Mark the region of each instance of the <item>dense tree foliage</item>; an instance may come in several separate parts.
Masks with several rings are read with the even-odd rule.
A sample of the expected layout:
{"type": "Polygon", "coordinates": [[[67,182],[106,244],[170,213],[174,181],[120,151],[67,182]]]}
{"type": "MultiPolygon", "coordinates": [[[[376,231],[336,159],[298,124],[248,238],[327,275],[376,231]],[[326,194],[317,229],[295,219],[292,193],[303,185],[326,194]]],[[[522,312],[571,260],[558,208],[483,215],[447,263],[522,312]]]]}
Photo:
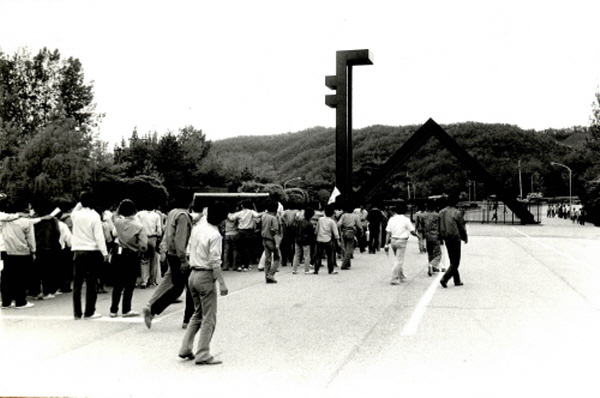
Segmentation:
{"type": "Polygon", "coordinates": [[[168,132],[159,138],[157,133],[147,135],[140,137],[135,129],[127,143],[123,141],[114,151],[114,164],[124,177],[131,178],[138,176],[150,176],[158,181],[170,192],[177,190],[207,186],[209,179],[217,179],[214,170],[209,167],[202,167],[205,159],[210,151],[211,143],[200,130],[196,130],[193,126],[186,126],[176,133],[168,132]]]}
{"type": "Polygon", "coordinates": [[[58,51],[52,52],[44,48],[34,57],[24,48],[12,56],[0,52],[0,155],[1,159],[0,176],[3,191],[13,197],[40,196],[50,200],[62,197],[70,198],[87,184],[92,173],[93,162],[89,161],[93,144],[92,129],[101,119],[102,115],[96,113],[93,101],[93,85],[85,84],[82,66],[79,60],[72,58],[62,59],[58,51]]]}

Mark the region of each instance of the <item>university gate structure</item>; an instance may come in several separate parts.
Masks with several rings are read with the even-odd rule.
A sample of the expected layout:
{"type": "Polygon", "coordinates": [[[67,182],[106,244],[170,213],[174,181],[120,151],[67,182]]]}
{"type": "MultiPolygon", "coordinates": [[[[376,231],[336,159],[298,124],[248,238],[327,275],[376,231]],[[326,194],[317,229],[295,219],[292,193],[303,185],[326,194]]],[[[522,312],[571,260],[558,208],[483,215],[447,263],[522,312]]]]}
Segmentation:
{"type": "Polygon", "coordinates": [[[373,65],[372,56],[369,50],[361,50],[337,51],[336,58],[336,76],[326,76],[325,83],[328,88],[336,90],[336,94],[325,96],[326,105],[336,109],[336,186],[340,191],[342,199],[355,203],[362,202],[368,202],[390,177],[396,174],[415,152],[427,143],[428,139],[435,138],[456,157],[464,168],[471,171],[477,181],[485,184],[489,191],[493,193],[510,208],[523,224],[536,224],[535,218],[521,202],[517,201],[516,197],[508,193],[496,179],[474,158],[463,148],[440,126],[434,121],[430,119],[420,128],[391,156],[389,160],[372,173],[372,178],[365,182],[357,192],[352,189],[352,68],[356,65],[373,65]]]}

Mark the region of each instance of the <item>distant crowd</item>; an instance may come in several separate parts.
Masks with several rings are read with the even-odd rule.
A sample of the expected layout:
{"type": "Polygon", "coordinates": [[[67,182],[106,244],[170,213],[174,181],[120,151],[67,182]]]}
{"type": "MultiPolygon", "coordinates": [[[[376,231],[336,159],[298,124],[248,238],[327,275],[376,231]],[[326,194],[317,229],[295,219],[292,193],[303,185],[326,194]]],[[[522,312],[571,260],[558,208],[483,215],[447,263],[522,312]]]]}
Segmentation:
{"type": "Polygon", "coordinates": [[[576,205],[572,206],[568,203],[560,203],[558,204],[549,204],[547,210],[547,217],[550,218],[559,217],[557,218],[569,219],[573,222],[581,225],[585,225],[586,213],[585,208],[580,205],[576,205]]]}

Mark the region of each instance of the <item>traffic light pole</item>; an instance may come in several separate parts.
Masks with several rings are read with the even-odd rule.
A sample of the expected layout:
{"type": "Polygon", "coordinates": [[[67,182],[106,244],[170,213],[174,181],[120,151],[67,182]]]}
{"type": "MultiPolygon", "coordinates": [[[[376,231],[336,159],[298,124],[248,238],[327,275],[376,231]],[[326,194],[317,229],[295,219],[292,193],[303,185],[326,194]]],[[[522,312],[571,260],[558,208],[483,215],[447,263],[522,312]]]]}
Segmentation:
{"type": "Polygon", "coordinates": [[[352,202],[353,191],[352,184],[353,161],[352,150],[352,67],[356,65],[373,65],[371,51],[364,50],[337,51],[336,58],[336,76],[326,76],[325,81],[326,86],[332,90],[336,90],[336,94],[332,95],[326,95],[325,101],[326,105],[336,109],[336,186],[341,193],[341,199],[352,202]]]}

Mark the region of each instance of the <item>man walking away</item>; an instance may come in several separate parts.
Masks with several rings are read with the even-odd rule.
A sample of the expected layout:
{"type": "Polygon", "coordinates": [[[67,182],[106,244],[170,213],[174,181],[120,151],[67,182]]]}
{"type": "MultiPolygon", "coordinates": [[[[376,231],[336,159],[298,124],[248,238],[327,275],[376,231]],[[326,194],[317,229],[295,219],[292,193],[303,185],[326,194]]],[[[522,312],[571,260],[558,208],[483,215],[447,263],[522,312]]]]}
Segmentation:
{"type": "Polygon", "coordinates": [[[254,237],[257,220],[258,220],[260,216],[256,211],[252,209],[252,202],[248,201],[241,202],[242,209],[239,211],[228,216],[230,221],[237,221],[238,225],[238,244],[240,260],[238,267],[238,271],[248,271],[252,260],[252,246],[254,242],[254,237]]]}
{"type": "Polygon", "coordinates": [[[264,269],[265,273],[266,283],[277,283],[274,277],[280,262],[279,243],[281,240],[281,229],[279,221],[276,215],[278,205],[276,201],[272,201],[267,204],[266,211],[261,218],[261,234],[263,241],[265,256],[265,265],[264,269]]]}
{"type": "Polygon", "coordinates": [[[132,317],[140,314],[131,310],[131,304],[136,281],[140,268],[141,257],[148,247],[148,239],[144,228],[140,221],[135,217],[135,205],[131,200],[125,199],[120,204],[116,213],[112,216],[118,240],[117,245],[116,252],[113,256],[114,270],[113,288],[110,312],[110,317],[116,317],[118,312],[121,297],[123,294],[122,307],[122,313],[123,317],[132,317]]]}
{"type": "Polygon", "coordinates": [[[428,255],[428,275],[432,276],[434,272],[439,272],[439,266],[441,259],[441,251],[439,233],[439,214],[435,210],[435,203],[433,200],[429,200],[426,205],[426,209],[418,220],[417,230],[422,231],[426,244],[426,248],[428,255]]]}
{"type": "MultiPolygon", "coordinates": [[[[26,301],[26,294],[28,277],[31,273],[32,263],[35,259],[36,245],[33,228],[33,224],[30,219],[24,217],[12,216],[12,217],[2,213],[2,226],[1,231],[5,249],[4,264],[4,268],[1,273],[1,286],[2,308],[5,309],[11,308],[14,303],[15,308],[20,309],[29,308],[35,305],[26,301]]],[[[8,207],[7,211],[11,213],[25,210],[25,203],[16,203],[8,207]]]]}
{"type": "Polygon", "coordinates": [[[417,236],[414,227],[409,218],[404,215],[407,210],[406,203],[402,202],[396,205],[395,214],[390,218],[386,227],[387,236],[385,248],[387,253],[391,242],[391,247],[395,256],[394,265],[393,263],[391,285],[397,285],[404,281],[406,277],[403,272],[403,267],[407,243],[410,234],[417,236]]]}
{"type": "Polygon", "coordinates": [[[326,255],[329,274],[337,274],[338,272],[334,270],[336,262],[334,248],[335,243],[341,244],[337,223],[331,218],[334,214],[334,208],[332,204],[326,206],[324,216],[318,219],[315,233],[316,235],[317,246],[315,260],[315,266],[313,274],[318,274],[320,267],[321,267],[323,255],[326,255]]]}
{"type": "Polygon", "coordinates": [[[296,274],[299,266],[302,254],[304,256],[305,266],[305,275],[310,272],[312,258],[310,252],[311,244],[313,246],[316,238],[315,233],[315,227],[311,221],[315,211],[311,208],[306,208],[304,211],[303,218],[297,222],[296,230],[295,251],[293,262],[293,274],[296,274]]]}
{"type": "Polygon", "coordinates": [[[94,198],[91,193],[87,192],[81,195],[80,202],[73,210],[71,217],[73,225],[72,244],[72,250],[74,254],[74,278],[73,299],[74,315],[75,319],[93,319],[100,318],[101,314],[96,313],[97,285],[99,273],[103,263],[108,261],[108,253],[100,215],[94,209],[94,198]],[[82,312],[81,293],[84,280],[86,284],[86,293],[85,312],[82,312]]]}
{"type": "Polygon", "coordinates": [[[455,286],[463,286],[458,269],[460,264],[461,256],[461,240],[468,244],[468,237],[465,223],[462,211],[456,208],[458,201],[458,196],[454,195],[450,195],[448,199],[448,207],[444,208],[440,213],[440,229],[439,227],[440,236],[447,248],[450,265],[440,281],[440,283],[445,289],[450,278],[453,278],[455,286]]]}

